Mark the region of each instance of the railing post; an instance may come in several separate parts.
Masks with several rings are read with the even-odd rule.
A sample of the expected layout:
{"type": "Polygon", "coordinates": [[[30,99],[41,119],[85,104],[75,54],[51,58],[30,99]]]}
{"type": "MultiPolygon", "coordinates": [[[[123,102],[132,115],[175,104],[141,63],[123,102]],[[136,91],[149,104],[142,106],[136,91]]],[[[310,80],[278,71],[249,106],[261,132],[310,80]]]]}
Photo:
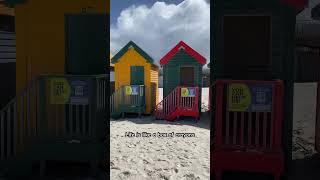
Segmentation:
{"type": "Polygon", "coordinates": [[[317,85],[316,106],[316,125],[315,134],[316,132],[315,141],[315,148],[317,152],[320,152],[320,138],[319,140],[320,136],[320,83],[318,80],[317,85]]]}
{"type": "MultiPolygon", "coordinates": [[[[47,136],[46,131],[47,130],[45,118],[46,102],[45,98],[46,96],[45,90],[46,78],[42,76],[40,76],[39,79],[39,99],[38,110],[39,108],[38,116],[37,129],[38,134],[37,136],[38,140],[42,141],[47,136]]],[[[22,108],[24,108],[23,106],[22,108]]]]}
{"type": "MultiPolygon", "coordinates": [[[[198,99],[202,97],[199,97],[199,88],[197,85],[196,90],[196,99],[194,100],[196,100],[195,104],[196,104],[195,108],[197,109],[197,112],[199,112],[199,100],[201,99],[198,99]]],[[[201,110],[201,104],[200,106],[200,112],[201,110]]]]}
{"type": "Polygon", "coordinates": [[[178,100],[177,107],[178,108],[182,107],[181,106],[181,88],[179,85],[177,88],[177,93],[178,91],[177,95],[178,93],[177,98],[177,102],[178,100]]]}
{"type": "Polygon", "coordinates": [[[215,141],[216,146],[216,150],[220,148],[222,144],[222,117],[223,95],[223,83],[218,80],[216,80],[216,108],[215,117],[216,115],[215,124],[214,133],[216,134],[215,141]]]}
{"type": "Polygon", "coordinates": [[[109,119],[110,113],[110,95],[108,94],[112,93],[110,91],[109,85],[110,87],[110,79],[108,75],[108,78],[104,80],[105,86],[104,85],[105,89],[105,99],[106,97],[105,102],[105,118],[108,119],[109,119]]]}
{"type": "Polygon", "coordinates": [[[89,122],[89,136],[96,138],[98,133],[99,135],[100,133],[100,128],[97,127],[98,123],[97,122],[97,115],[98,99],[97,101],[98,95],[98,87],[97,89],[98,84],[98,80],[94,78],[90,78],[91,95],[89,102],[89,122]],[[98,130],[99,132],[97,132],[98,130]]]}
{"type": "Polygon", "coordinates": [[[1,113],[0,116],[0,138],[1,136],[0,141],[1,148],[0,151],[0,158],[1,160],[5,158],[4,151],[5,153],[4,149],[5,145],[4,143],[5,141],[4,136],[5,138],[5,134],[4,131],[5,133],[4,120],[4,113],[1,113]]]}
{"type": "Polygon", "coordinates": [[[275,131],[275,147],[277,151],[281,150],[282,133],[283,115],[283,87],[282,82],[279,82],[275,83],[276,94],[275,101],[276,102],[275,107],[276,105],[275,112],[276,110],[275,117],[275,121],[276,126],[275,131]]]}

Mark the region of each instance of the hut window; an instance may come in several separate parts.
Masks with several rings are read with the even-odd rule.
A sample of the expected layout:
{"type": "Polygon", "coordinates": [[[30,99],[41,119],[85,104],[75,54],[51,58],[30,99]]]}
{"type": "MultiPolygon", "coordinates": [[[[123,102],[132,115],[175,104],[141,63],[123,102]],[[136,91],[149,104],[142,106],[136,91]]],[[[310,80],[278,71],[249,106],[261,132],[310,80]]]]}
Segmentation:
{"type": "Polygon", "coordinates": [[[268,67],[271,63],[271,53],[270,49],[271,41],[271,16],[225,16],[223,24],[224,42],[224,60],[226,67],[224,68],[230,68],[231,66],[240,68],[244,71],[251,70],[258,68],[264,68],[268,67]]]}

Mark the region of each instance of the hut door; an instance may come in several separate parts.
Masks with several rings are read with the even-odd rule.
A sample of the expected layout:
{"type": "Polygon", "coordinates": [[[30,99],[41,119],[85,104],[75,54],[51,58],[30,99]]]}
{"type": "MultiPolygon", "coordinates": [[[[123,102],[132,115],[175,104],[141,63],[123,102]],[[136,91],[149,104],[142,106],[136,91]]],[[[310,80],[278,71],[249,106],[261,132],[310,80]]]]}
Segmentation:
{"type": "Polygon", "coordinates": [[[142,66],[131,66],[130,73],[130,78],[131,76],[130,81],[131,85],[144,85],[144,67],[142,66]]]}
{"type": "Polygon", "coordinates": [[[195,84],[194,71],[194,67],[180,67],[180,85],[185,86],[194,86],[195,84]]]}
{"type": "Polygon", "coordinates": [[[104,14],[71,14],[66,16],[66,55],[65,70],[67,74],[102,74],[106,73],[105,66],[106,68],[107,50],[109,48],[109,43],[107,40],[107,36],[109,33],[109,28],[107,28],[108,20],[107,16],[104,14]]]}

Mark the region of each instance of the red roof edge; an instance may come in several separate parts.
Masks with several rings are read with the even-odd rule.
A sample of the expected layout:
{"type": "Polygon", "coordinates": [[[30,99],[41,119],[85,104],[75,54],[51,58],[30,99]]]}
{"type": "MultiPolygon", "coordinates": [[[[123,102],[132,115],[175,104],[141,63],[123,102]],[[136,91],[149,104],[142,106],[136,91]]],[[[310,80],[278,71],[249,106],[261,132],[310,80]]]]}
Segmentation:
{"type": "Polygon", "coordinates": [[[291,6],[295,7],[297,14],[304,10],[307,6],[309,2],[309,0],[282,0],[283,3],[293,5],[291,6]]]}
{"type": "Polygon", "coordinates": [[[201,64],[203,65],[206,64],[206,58],[204,57],[189,46],[185,43],[182,41],[180,41],[177,45],[166,54],[160,61],[160,65],[164,65],[165,64],[179,51],[180,47],[183,47],[185,50],[185,52],[194,58],[201,64]]]}

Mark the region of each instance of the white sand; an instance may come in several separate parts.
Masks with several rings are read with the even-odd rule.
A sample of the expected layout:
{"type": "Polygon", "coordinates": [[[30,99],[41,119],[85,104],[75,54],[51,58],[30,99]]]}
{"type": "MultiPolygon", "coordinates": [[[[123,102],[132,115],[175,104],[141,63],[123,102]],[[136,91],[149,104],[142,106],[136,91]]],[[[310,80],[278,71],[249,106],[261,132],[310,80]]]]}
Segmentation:
{"type": "Polygon", "coordinates": [[[126,179],[135,180],[157,180],[163,179],[167,180],[186,179],[191,180],[206,179],[210,179],[210,163],[209,159],[210,155],[209,139],[210,133],[208,126],[202,129],[203,123],[196,123],[192,120],[184,120],[179,122],[155,121],[150,117],[146,117],[143,119],[132,119],[120,121],[111,121],[111,147],[110,151],[111,167],[111,179],[116,180],[126,179]],[[163,138],[155,137],[125,137],[125,132],[129,131],[134,133],[139,132],[158,133],[156,132],[167,133],[195,133],[195,137],[161,137],[163,138]]]}
{"type": "MultiPolygon", "coordinates": [[[[209,179],[209,154],[210,150],[209,145],[209,129],[199,127],[190,125],[182,125],[186,123],[182,121],[180,126],[175,123],[169,123],[165,121],[153,121],[149,118],[140,120],[134,119],[115,121],[111,121],[111,178],[114,179],[175,179],[209,179]],[[146,131],[150,133],[159,132],[192,132],[196,134],[196,137],[186,138],[150,138],[124,137],[125,131],[140,132],[146,131]]],[[[301,159],[312,156],[315,153],[314,148],[315,125],[316,87],[316,83],[295,83],[294,105],[293,140],[293,159],[301,159]]],[[[202,99],[203,107],[208,106],[209,88],[203,88],[203,94],[202,99]]],[[[162,88],[159,88],[159,101],[163,99],[162,88]]]]}
{"type": "Polygon", "coordinates": [[[312,156],[315,152],[314,148],[315,138],[315,129],[316,107],[316,97],[317,83],[296,83],[294,89],[294,102],[293,125],[293,159],[301,159],[312,156]]]}

